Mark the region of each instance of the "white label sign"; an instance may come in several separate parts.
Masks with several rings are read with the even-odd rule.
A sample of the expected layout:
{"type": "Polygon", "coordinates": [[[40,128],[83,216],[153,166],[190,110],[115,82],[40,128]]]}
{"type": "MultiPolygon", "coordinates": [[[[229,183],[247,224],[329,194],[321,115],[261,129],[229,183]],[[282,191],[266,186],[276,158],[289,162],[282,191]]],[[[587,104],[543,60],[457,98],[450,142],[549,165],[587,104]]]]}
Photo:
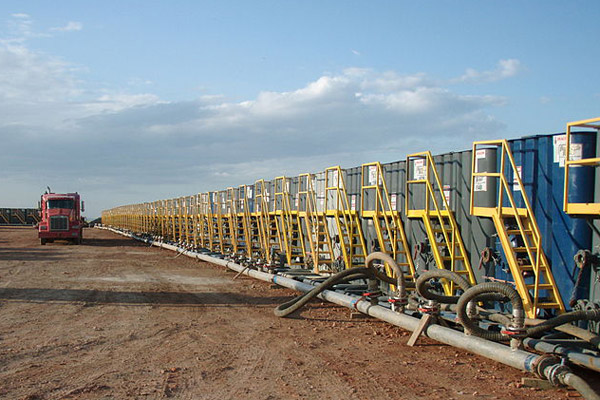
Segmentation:
{"type": "Polygon", "coordinates": [[[487,177],[483,176],[476,176],[474,180],[474,191],[477,192],[483,191],[487,191],[487,177]]]}
{"type": "MultiPolygon", "coordinates": [[[[518,183],[518,181],[516,175],[515,176],[513,179],[513,191],[520,191],[521,189],[518,183]]],[[[519,178],[523,177],[522,176],[522,166],[516,166],[516,173],[517,173],[519,178]]]]}
{"type": "Polygon", "coordinates": [[[334,170],[333,173],[333,186],[336,187],[340,187],[339,178],[339,174],[338,170],[334,170]]]}
{"type": "Polygon", "coordinates": [[[377,167],[375,166],[369,166],[368,173],[368,181],[370,186],[376,185],[377,179],[377,167]]]}
{"type": "Polygon", "coordinates": [[[426,178],[426,174],[425,159],[417,159],[415,160],[414,161],[414,166],[413,179],[416,180],[425,180],[426,178]]]}
{"type": "Polygon", "coordinates": [[[449,185],[444,185],[444,186],[443,190],[445,199],[448,206],[450,206],[450,197],[451,189],[449,185]]]}
{"type": "Polygon", "coordinates": [[[392,194],[391,197],[391,207],[393,211],[397,211],[397,196],[396,194],[392,194]]]}
{"type": "Polygon", "coordinates": [[[475,154],[475,171],[473,172],[479,172],[478,169],[479,160],[487,158],[486,157],[486,150],[484,149],[482,150],[477,150],[475,154]]]}
{"type": "MultiPolygon", "coordinates": [[[[566,134],[564,135],[558,135],[553,137],[553,162],[558,163],[560,167],[564,167],[566,158],[566,134]]],[[[583,148],[583,144],[577,144],[571,143],[569,151],[570,155],[570,160],[578,160],[582,159],[583,148]]]]}
{"type": "Polygon", "coordinates": [[[351,198],[351,209],[352,211],[356,211],[356,195],[352,195],[351,198]]]}

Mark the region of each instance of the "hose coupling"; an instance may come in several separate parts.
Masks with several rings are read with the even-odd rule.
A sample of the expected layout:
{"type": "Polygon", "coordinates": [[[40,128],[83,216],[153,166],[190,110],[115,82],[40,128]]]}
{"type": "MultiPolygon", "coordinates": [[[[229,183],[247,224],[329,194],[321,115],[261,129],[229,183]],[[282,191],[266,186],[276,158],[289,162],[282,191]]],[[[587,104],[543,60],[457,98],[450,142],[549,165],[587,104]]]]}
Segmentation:
{"type": "Polygon", "coordinates": [[[408,304],[408,299],[397,296],[393,296],[388,298],[388,303],[390,303],[392,311],[397,312],[402,312],[407,304],[408,304]]]}
{"type": "Polygon", "coordinates": [[[561,362],[560,358],[554,355],[550,354],[542,354],[536,358],[534,362],[532,363],[531,370],[538,378],[542,379],[546,379],[546,376],[544,372],[548,367],[552,366],[561,362]]]}
{"type": "Polygon", "coordinates": [[[379,301],[379,297],[383,294],[382,293],[381,291],[372,291],[374,292],[369,292],[363,293],[363,297],[368,300],[373,305],[377,305],[379,301]]]}
{"type": "Polygon", "coordinates": [[[521,337],[525,335],[526,335],[527,331],[523,326],[519,324],[515,324],[511,323],[506,326],[505,329],[501,330],[501,333],[507,336],[512,337],[521,337]]]}
{"type": "Polygon", "coordinates": [[[424,304],[423,304],[417,308],[418,311],[424,314],[439,315],[440,311],[440,309],[439,305],[436,301],[430,300],[429,300],[424,304]]]}
{"type": "Polygon", "coordinates": [[[564,385],[564,375],[571,372],[570,368],[562,363],[558,364],[555,364],[551,366],[544,371],[549,382],[550,382],[555,386],[559,386],[564,385]]]}

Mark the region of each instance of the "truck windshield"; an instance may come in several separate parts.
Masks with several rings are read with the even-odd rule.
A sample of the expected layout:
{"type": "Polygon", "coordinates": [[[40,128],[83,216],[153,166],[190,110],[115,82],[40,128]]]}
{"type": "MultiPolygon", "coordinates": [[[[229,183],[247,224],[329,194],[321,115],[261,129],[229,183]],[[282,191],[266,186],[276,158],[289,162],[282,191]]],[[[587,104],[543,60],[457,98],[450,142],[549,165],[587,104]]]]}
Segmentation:
{"type": "Polygon", "coordinates": [[[73,209],[74,207],[74,200],[72,199],[52,199],[47,202],[48,209],[55,209],[59,208],[66,209],[73,209]]]}

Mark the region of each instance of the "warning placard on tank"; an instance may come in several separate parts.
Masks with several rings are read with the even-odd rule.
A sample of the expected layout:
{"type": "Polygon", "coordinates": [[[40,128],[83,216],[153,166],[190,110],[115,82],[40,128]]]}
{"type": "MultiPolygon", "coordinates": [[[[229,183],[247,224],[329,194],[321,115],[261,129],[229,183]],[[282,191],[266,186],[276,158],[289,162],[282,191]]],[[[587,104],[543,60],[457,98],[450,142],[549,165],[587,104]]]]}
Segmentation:
{"type": "Polygon", "coordinates": [[[416,180],[425,180],[426,178],[426,168],[425,159],[417,159],[415,160],[414,161],[414,168],[413,179],[416,180]]]}
{"type": "Polygon", "coordinates": [[[485,176],[475,176],[474,183],[474,189],[472,189],[476,192],[487,191],[487,177],[485,176]]]}
{"type": "MultiPolygon", "coordinates": [[[[561,135],[557,135],[553,137],[553,162],[558,163],[560,167],[564,167],[566,158],[566,134],[561,135]]],[[[579,144],[571,143],[569,149],[569,156],[570,160],[578,160],[582,159],[583,145],[579,144]]]]}

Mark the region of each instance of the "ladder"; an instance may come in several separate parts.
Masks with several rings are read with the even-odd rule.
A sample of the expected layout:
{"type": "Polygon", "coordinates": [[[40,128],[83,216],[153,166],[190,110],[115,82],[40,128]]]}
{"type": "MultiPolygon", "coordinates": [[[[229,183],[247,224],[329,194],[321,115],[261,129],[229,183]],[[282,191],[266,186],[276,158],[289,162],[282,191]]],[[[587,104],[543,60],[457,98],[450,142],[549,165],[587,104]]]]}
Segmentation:
{"type": "Polygon", "coordinates": [[[265,260],[270,264],[275,260],[272,258],[273,253],[281,250],[281,246],[279,240],[277,224],[274,213],[270,212],[270,194],[267,189],[267,185],[263,179],[262,179],[255,182],[256,212],[258,223],[262,249],[265,260]]]}
{"type": "MultiPolygon", "coordinates": [[[[378,162],[362,164],[361,169],[361,214],[363,218],[371,219],[375,229],[380,251],[390,255],[396,262],[399,268],[403,270],[406,281],[414,280],[416,272],[399,209],[396,196],[394,202],[390,196],[384,176],[382,165],[378,162]],[[367,198],[374,198],[373,205],[366,204],[367,198]]],[[[390,276],[396,276],[391,268],[386,264],[386,273],[390,276]]]]}
{"type": "Polygon", "coordinates": [[[360,223],[359,214],[356,208],[356,203],[353,208],[349,200],[345,183],[345,175],[346,171],[342,170],[340,166],[334,166],[326,169],[325,174],[325,211],[327,216],[334,218],[337,231],[337,236],[335,241],[339,242],[341,253],[345,268],[350,268],[364,265],[367,254],[364,237],[360,223]]]}
{"type": "Polygon", "coordinates": [[[165,241],[174,241],[173,231],[174,233],[174,221],[173,223],[174,218],[173,214],[174,214],[173,204],[174,200],[170,199],[165,201],[165,207],[166,214],[165,219],[165,241]]]}
{"type": "Polygon", "coordinates": [[[180,200],[179,198],[175,198],[172,203],[173,207],[172,211],[173,241],[177,243],[180,241],[181,227],[180,221],[181,215],[180,216],[181,209],[179,204],[180,200]]]}
{"type": "Polygon", "coordinates": [[[565,308],[549,264],[543,249],[541,234],[507,140],[473,142],[471,185],[472,188],[476,179],[484,179],[488,181],[497,182],[498,194],[494,207],[482,207],[474,204],[474,190],[471,191],[470,209],[471,215],[492,218],[517,290],[523,301],[524,310],[529,318],[536,318],[541,310],[555,310],[559,312],[564,312],[565,308]],[[498,170],[490,172],[478,172],[475,155],[477,150],[486,147],[496,147],[501,153],[498,170]],[[525,207],[519,207],[515,198],[518,192],[525,207]],[[508,176],[513,176],[513,181],[509,180],[508,176]]]}
{"type": "Polygon", "coordinates": [[[212,219],[210,215],[210,193],[200,193],[200,206],[199,213],[200,221],[199,225],[200,239],[200,244],[202,248],[211,250],[211,236],[212,228],[211,223],[212,219]]]}
{"type": "Polygon", "coordinates": [[[239,200],[238,214],[242,216],[243,229],[246,246],[246,255],[250,260],[261,256],[262,252],[259,228],[259,223],[256,215],[253,211],[253,197],[254,188],[250,185],[241,185],[238,189],[238,196],[239,200]]]}
{"type": "Polygon", "coordinates": [[[210,230],[209,235],[209,249],[214,252],[221,252],[220,223],[218,213],[219,213],[218,200],[218,192],[210,192],[209,199],[209,209],[208,207],[209,215],[209,226],[210,230]]]}
{"type": "Polygon", "coordinates": [[[190,222],[190,204],[189,197],[187,196],[181,198],[180,201],[181,208],[180,209],[180,225],[181,233],[180,242],[186,246],[190,245],[191,241],[190,222]]]}
{"type": "Polygon", "coordinates": [[[161,235],[163,241],[167,241],[167,222],[168,222],[166,217],[167,213],[166,200],[160,200],[159,203],[159,213],[160,233],[160,237],[161,235]]]}
{"type": "Polygon", "coordinates": [[[0,209],[0,217],[4,222],[6,224],[10,224],[10,217],[8,213],[5,212],[9,210],[7,209],[0,209]]]}
{"type": "Polygon", "coordinates": [[[233,250],[233,254],[245,253],[245,249],[246,245],[243,218],[243,214],[238,212],[238,208],[239,202],[238,203],[239,190],[230,186],[227,190],[227,206],[230,220],[231,238],[233,250]]]}
{"type": "MultiPolygon", "coordinates": [[[[477,283],[457,224],[452,211],[449,206],[449,199],[447,199],[431,153],[427,151],[408,155],[406,165],[407,170],[406,189],[406,215],[410,218],[420,218],[423,222],[432,253],[438,269],[447,269],[462,276],[472,284],[477,283]],[[420,189],[423,196],[415,196],[412,192],[416,192],[420,189]]],[[[443,285],[446,295],[455,295],[458,287],[453,281],[444,281],[443,285]]]]}
{"type": "Polygon", "coordinates": [[[191,228],[191,243],[193,243],[193,248],[196,249],[198,248],[199,240],[199,206],[200,208],[199,199],[199,195],[198,194],[190,196],[191,228]]]}
{"type": "Polygon", "coordinates": [[[313,174],[301,174],[299,177],[299,188],[298,192],[299,208],[299,219],[304,222],[305,237],[309,238],[308,239],[309,254],[312,259],[313,272],[317,273],[324,272],[332,272],[334,256],[332,242],[327,223],[326,213],[323,211],[319,211],[315,189],[316,176],[313,174]]]}
{"type": "Polygon", "coordinates": [[[218,235],[220,243],[220,252],[224,255],[232,253],[234,245],[233,246],[232,228],[230,216],[230,211],[228,208],[227,191],[219,191],[217,196],[218,235]]]}
{"type": "Polygon", "coordinates": [[[296,206],[292,207],[290,189],[291,179],[282,176],[275,178],[275,218],[277,226],[278,237],[286,256],[287,265],[294,266],[300,266],[304,265],[304,260],[306,256],[305,251],[304,240],[301,229],[300,220],[296,206]]]}
{"type": "Polygon", "coordinates": [[[19,209],[13,209],[13,215],[19,220],[20,224],[26,225],[25,217],[21,210],[19,209]]]}

